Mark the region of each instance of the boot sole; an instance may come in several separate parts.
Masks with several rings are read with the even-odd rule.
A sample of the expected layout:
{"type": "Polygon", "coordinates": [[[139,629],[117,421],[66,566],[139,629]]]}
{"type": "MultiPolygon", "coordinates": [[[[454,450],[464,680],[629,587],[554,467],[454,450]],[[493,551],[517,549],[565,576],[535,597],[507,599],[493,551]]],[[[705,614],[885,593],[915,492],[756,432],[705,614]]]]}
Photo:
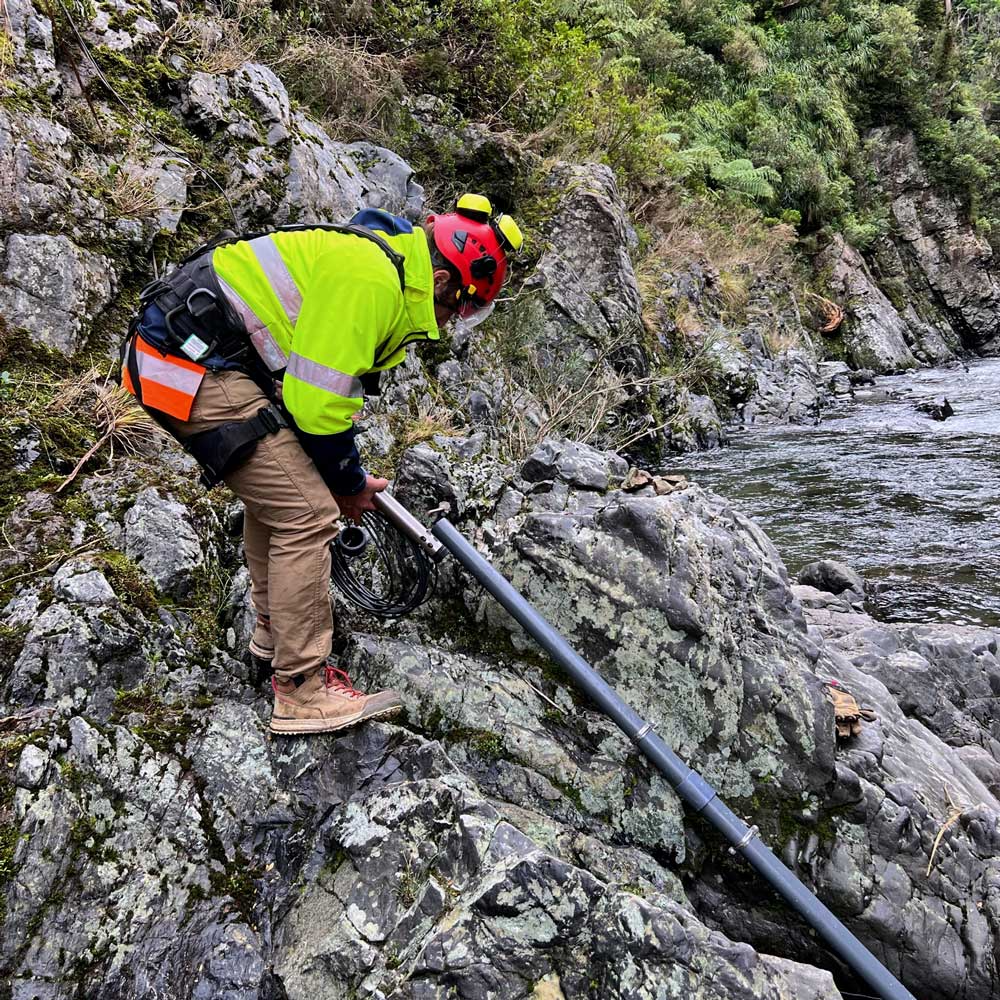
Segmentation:
{"type": "Polygon", "coordinates": [[[335,731],[349,727],[365,721],[387,718],[399,713],[402,709],[401,704],[367,714],[363,712],[346,719],[287,719],[279,717],[272,717],[269,727],[269,731],[276,734],[287,735],[315,734],[335,731]]]}

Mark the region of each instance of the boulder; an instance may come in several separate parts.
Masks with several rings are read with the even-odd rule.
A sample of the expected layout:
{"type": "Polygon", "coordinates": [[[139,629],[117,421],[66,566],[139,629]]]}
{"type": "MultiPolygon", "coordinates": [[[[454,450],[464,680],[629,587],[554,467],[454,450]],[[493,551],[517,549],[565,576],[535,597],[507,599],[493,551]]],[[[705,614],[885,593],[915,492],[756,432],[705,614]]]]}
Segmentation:
{"type": "Polygon", "coordinates": [[[863,595],[865,590],[864,581],[859,573],[844,563],[834,560],[825,559],[810,562],[799,571],[797,578],[800,583],[837,595],[850,591],[858,595],[863,595]]]}
{"type": "Polygon", "coordinates": [[[84,25],[83,36],[91,46],[98,46],[117,52],[131,52],[155,46],[163,36],[160,26],[145,15],[151,13],[149,9],[125,0],[104,0],[84,25]]]}
{"type": "Polygon", "coordinates": [[[842,329],[845,349],[854,367],[870,369],[882,374],[898,372],[917,367],[918,363],[908,345],[909,327],[869,273],[862,257],[838,234],[817,258],[817,265],[824,273],[831,298],[845,309],[846,316],[842,329]]]}
{"type": "Polygon", "coordinates": [[[333,141],[324,130],[299,112],[292,116],[292,139],[289,153],[285,195],[277,212],[277,222],[345,222],[362,207],[380,207],[395,214],[405,214],[414,219],[419,217],[423,202],[423,189],[413,181],[413,170],[395,153],[368,143],[345,144],[333,141]]]}
{"type": "Polygon", "coordinates": [[[90,323],[111,300],[117,281],[110,259],[75,246],[66,236],[22,235],[15,233],[8,237],[5,248],[4,270],[0,278],[0,313],[10,325],[23,328],[40,343],[68,355],[80,348],[90,323]]]}
{"type": "Polygon", "coordinates": [[[289,127],[291,120],[291,103],[287,92],[282,82],[270,68],[260,63],[246,62],[234,73],[233,82],[237,94],[249,99],[261,117],[262,122],[266,129],[267,143],[272,146],[290,137],[289,127]]]}
{"type": "Polygon", "coordinates": [[[753,367],[754,382],[752,394],[736,408],[741,421],[747,424],[776,425],[788,423],[801,424],[817,424],[826,399],[821,376],[812,353],[796,349],[789,349],[776,357],[756,362],[753,367]]]}
{"type": "Polygon", "coordinates": [[[543,254],[524,289],[539,289],[544,303],[544,327],[535,334],[555,352],[564,354],[575,348],[611,347],[616,343],[634,339],[640,318],[641,299],[629,253],[638,243],[609,167],[596,164],[574,165],[560,163],[552,170],[547,181],[552,191],[560,194],[559,206],[544,228],[551,249],[543,254]]]}
{"type": "Polygon", "coordinates": [[[53,580],[53,588],[57,597],[69,601],[89,605],[108,605],[116,602],[116,595],[103,573],[83,559],[73,559],[63,564],[57,572],[53,580]]]}
{"type": "Polygon", "coordinates": [[[198,536],[191,524],[186,508],[175,500],[162,497],[155,488],[149,487],[141,492],[124,516],[124,552],[155,584],[161,592],[179,599],[191,593],[195,585],[194,573],[204,564],[204,556],[198,536]]]}
{"type": "Polygon", "coordinates": [[[521,466],[520,474],[527,482],[534,483],[558,478],[571,486],[581,489],[605,492],[610,488],[621,484],[628,470],[628,463],[615,453],[599,451],[588,446],[550,438],[541,443],[529,456],[521,466]]]}
{"type": "Polygon", "coordinates": [[[917,411],[928,415],[932,420],[943,421],[954,415],[955,411],[947,398],[942,397],[936,400],[919,402],[914,406],[917,411]]]}

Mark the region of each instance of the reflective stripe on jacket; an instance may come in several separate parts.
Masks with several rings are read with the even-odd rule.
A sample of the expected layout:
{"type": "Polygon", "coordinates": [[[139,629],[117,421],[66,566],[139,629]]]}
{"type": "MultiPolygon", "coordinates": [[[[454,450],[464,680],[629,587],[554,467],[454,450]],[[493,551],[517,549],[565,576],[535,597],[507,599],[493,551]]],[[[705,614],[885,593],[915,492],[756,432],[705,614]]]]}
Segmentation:
{"type": "Polygon", "coordinates": [[[132,353],[140,384],[140,392],[136,393],[127,362],[122,369],[122,384],[129,392],[140,397],[143,404],[182,421],[189,419],[194,399],[206,371],[205,367],[186,359],[163,353],[148,344],[138,335],[134,335],[127,350],[132,353]]]}
{"type": "Polygon", "coordinates": [[[212,264],[224,292],[242,320],[259,356],[273,373],[284,369],[283,401],[299,428],[310,435],[332,435],[351,429],[351,416],[361,409],[364,400],[359,375],[392,367],[403,361],[406,342],[440,337],[434,314],[433,273],[425,234],[418,228],[409,233],[378,234],[404,258],[405,290],[401,290],[398,273],[386,253],[373,242],[355,235],[319,229],[284,231],[219,247],[213,253],[212,264]]]}

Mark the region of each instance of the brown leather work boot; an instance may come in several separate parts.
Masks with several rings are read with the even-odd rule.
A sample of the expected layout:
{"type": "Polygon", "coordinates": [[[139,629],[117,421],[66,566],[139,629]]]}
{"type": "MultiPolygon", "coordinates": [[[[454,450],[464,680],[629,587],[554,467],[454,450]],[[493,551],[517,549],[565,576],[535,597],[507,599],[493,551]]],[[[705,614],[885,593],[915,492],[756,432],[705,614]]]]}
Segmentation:
{"type": "Polygon", "coordinates": [[[270,727],[271,732],[291,735],[335,731],[373,718],[383,718],[396,714],[402,707],[398,694],[392,690],[366,694],[352,687],[347,672],[327,664],[307,676],[297,687],[294,681],[283,681],[273,678],[274,706],[270,727]]]}
{"type": "Polygon", "coordinates": [[[271,628],[270,616],[258,612],[255,628],[248,646],[250,654],[258,660],[267,661],[268,666],[274,655],[274,643],[271,628]]]}

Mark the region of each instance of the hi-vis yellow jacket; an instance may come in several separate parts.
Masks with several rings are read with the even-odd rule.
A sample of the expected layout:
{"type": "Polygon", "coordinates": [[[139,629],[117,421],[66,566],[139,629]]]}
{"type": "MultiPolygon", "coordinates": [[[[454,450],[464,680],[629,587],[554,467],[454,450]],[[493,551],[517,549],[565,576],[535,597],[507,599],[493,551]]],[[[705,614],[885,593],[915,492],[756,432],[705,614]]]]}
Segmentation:
{"type": "Polygon", "coordinates": [[[309,435],[333,435],[352,429],[351,416],[363,407],[364,399],[359,376],[395,366],[404,359],[406,343],[440,337],[435,317],[432,264],[425,234],[418,226],[411,232],[377,234],[404,259],[405,288],[401,290],[399,275],[388,255],[375,242],[353,234],[320,229],[282,231],[222,246],[213,251],[212,267],[228,300],[241,318],[259,356],[272,372],[284,370],[283,403],[301,430],[309,435]]]}

